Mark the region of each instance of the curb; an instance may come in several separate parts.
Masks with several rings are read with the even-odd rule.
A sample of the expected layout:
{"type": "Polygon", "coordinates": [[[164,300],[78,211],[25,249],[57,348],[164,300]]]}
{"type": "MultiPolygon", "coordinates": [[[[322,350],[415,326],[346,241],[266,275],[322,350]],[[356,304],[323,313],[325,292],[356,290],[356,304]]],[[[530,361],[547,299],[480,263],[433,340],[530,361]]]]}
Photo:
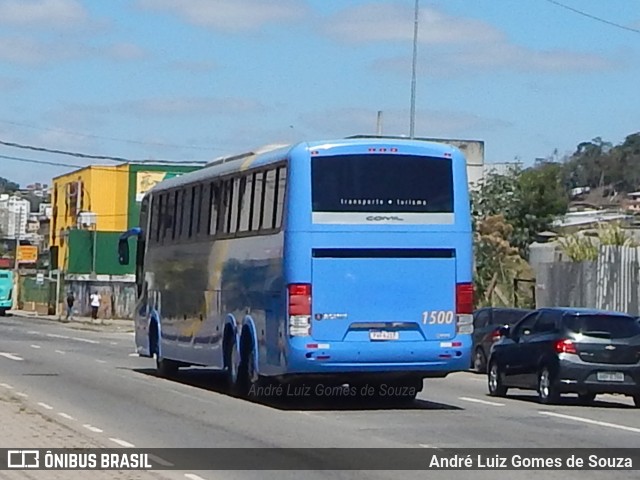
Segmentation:
{"type": "Polygon", "coordinates": [[[71,321],[67,321],[62,317],[58,318],[52,315],[40,315],[35,312],[16,310],[9,310],[7,313],[12,316],[21,318],[45,320],[65,325],[77,330],[84,330],[101,331],[107,329],[113,329],[126,332],[134,332],[134,327],[133,320],[114,319],[100,320],[99,323],[93,322],[91,318],[87,317],[80,317],[71,321]]]}

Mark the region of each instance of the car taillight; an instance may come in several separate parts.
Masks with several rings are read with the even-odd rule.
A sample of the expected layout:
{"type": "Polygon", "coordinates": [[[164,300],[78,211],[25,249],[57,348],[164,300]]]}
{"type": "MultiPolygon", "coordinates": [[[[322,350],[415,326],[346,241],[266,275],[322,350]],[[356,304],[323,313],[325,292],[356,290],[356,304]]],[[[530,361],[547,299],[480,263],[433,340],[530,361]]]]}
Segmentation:
{"type": "Polygon", "coordinates": [[[307,336],[310,334],[311,320],[311,284],[290,284],[288,287],[288,302],[289,336],[307,336]]]}
{"type": "Polygon", "coordinates": [[[499,329],[497,329],[492,332],[491,337],[490,337],[492,342],[495,342],[501,339],[502,338],[502,334],[501,334],[499,329]]]}
{"type": "Polygon", "coordinates": [[[556,353],[560,353],[577,354],[577,351],[574,344],[571,340],[567,339],[563,339],[556,342],[554,346],[556,353]]]}
{"type": "Polygon", "coordinates": [[[455,296],[457,321],[457,326],[456,330],[458,334],[469,334],[473,333],[473,300],[474,289],[472,283],[458,283],[456,286],[455,296]]]}

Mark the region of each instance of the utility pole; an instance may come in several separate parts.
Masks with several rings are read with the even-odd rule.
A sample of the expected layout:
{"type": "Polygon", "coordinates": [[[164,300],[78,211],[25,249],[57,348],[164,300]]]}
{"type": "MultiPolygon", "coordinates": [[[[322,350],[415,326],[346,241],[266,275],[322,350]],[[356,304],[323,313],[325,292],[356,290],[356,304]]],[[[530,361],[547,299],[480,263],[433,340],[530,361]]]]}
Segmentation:
{"type": "Polygon", "coordinates": [[[410,125],[410,137],[412,140],[415,136],[415,112],[416,90],[416,75],[417,53],[418,26],[419,24],[419,0],[415,0],[414,26],[413,43],[412,77],[411,86],[411,102],[410,125]]]}
{"type": "Polygon", "coordinates": [[[382,125],[383,113],[382,111],[378,111],[377,114],[377,127],[376,134],[379,136],[383,135],[382,134],[382,125]]]}
{"type": "Polygon", "coordinates": [[[14,215],[15,222],[14,223],[15,250],[14,255],[14,283],[12,296],[13,300],[13,304],[16,309],[20,305],[18,304],[19,288],[19,262],[20,240],[20,226],[22,222],[22,209],[20,205],[16,203],[17,215],[14,215]]]}

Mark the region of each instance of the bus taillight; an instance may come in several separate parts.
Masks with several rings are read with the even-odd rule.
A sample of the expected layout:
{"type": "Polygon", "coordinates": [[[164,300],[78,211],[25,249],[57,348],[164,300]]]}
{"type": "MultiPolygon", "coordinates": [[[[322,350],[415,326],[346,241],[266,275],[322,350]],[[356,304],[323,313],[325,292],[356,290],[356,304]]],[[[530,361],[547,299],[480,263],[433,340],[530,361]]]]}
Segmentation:
{"type": "Polygon", "coordinates": [[[473,333],[473,322],[474,288],[472,283],[458,283],[456,286],[456,303],[457,325],[457,333],[462,334],[468,334],[473,333]]]}
{"type": "Polygon", "coordinates": [[[288,287],[288,306],[289,332],[290,336],[307,336],[310,334],[311,320],[311,284],[290,284],[288,287]]]}

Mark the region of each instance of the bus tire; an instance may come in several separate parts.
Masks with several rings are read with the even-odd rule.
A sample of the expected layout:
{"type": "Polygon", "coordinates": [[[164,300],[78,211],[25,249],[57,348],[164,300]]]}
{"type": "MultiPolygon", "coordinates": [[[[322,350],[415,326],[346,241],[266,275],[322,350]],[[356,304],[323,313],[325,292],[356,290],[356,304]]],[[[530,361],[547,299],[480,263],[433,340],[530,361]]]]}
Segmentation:
{"type": "Polygon", "coordinates": [[[0,309],[0,316],[4,317],[6,314],[6,309],[2,308],[4,309],[0,309]]]}
{"type": "Polygon", "coordinates": [[[165,359],[156,354],[156,372],[159,377],[166,378],[170,378],[175,376],[178,372],[178,364],[171,360],[165,359]]]}
{"type": "Polygon", "coordinates": [[[252,391],[252,387],[259,386],[260,378],[255,369],[255,346],[248,330],[245,330],[241,338],[240,361],[237,378],[236,387],[236,392],[243,397],[247,397],[251,395],[252,391]]]}
{"type": "Polygon", "coordinates": [[[225,382],[228,389],[232,391],[236,390],[238,379],[238,355],[233,332],[231,328],[227,327],[225,330],[223,344],[223,367],[225,374],[225,382]]]}

